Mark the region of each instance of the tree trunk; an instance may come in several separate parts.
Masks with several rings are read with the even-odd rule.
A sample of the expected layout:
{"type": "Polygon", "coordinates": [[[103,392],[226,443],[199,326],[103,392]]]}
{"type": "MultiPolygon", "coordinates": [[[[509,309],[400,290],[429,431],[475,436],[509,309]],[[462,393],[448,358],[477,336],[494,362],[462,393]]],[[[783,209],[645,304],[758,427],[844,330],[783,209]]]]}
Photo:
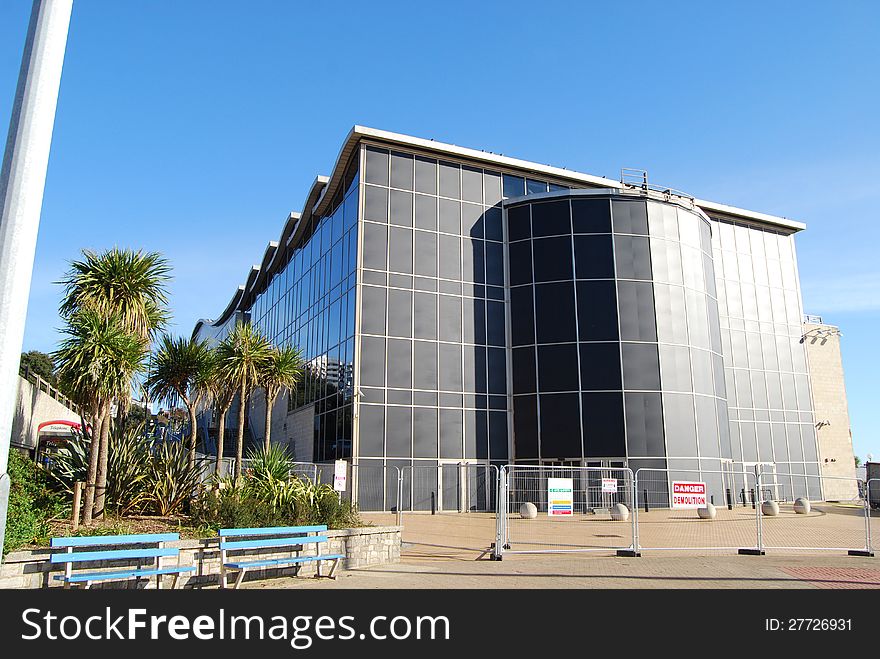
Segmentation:
{"type": "MultiPolygon", "coordinates": [[[[101,413],[94,415],[90,443],[88,467],[83,512],[83,526],[89,526],[92,522],[94,501],[95,499],[95,489],[98,465],[98,456],[100,449],[100,436],[103,425],[103,419],[107,412],[106,410],[101,413]]],[[[83,424],[83,432],[87,427],[83,424]]]]}
{"type": "Polygon", "coordinates": [[[226,416],[228,411],[228,407],[220,408],[219,417],[217,443],[217,447],[215,467],[215,477],[219,479],[221,476],[221,466],[223,457],[225,433],[226,416]]]}
{"type": "Polygon", "coordinates": [[[239,481],[241,476],[241,465],[243,454],[244,435],[247,398],[247,382],[243,379],[241,384],[240,393],[236,453],[235,469],[234,474],[234,478],[236,485],[239,481]]]}
{"type": "Polygon", "coordinates": [[[106,494],[107,476],[109,445],[109,440],[112,418],[109,412],[105,416],[101,425],[100,440],[100,448],[98,456],[98,463],[95,493],[95,500],[93,517],[99,519],[104,518],[106,494]]]}
{"type": "Polygon", "coordinates": [[[265,438],[264,443],[265,449],[268,453],[271,443],[271,430],[272,410],[277,394],[272,395],[267,388],[266,393],[265,431],[265,438]]]}
{"type": "Polygon", "coordinates": [[[191,469],[196,459],[197,427],[196,402],[194,401],[188,405],[188,409],[190,417],[191,427],[191,435],[190,439],[188,463],[191,469]]]}

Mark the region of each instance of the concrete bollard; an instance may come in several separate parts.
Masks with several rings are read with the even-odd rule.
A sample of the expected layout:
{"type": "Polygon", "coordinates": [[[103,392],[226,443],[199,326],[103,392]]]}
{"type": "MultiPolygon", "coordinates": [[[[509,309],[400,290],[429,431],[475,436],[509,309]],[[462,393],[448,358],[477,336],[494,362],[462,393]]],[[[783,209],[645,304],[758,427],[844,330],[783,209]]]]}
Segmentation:
{"type": "Polygon", "coordinates": [[[769,500],[765,501],[761,504],[761,510],[763,515],[768,516],[778,516],[779,512],[779,506],[775,501],[769,500]]]}
{"type": "Polygon", "coordinates": [[[611,507],[610,512],[612,520],[617,521],[627,521],[629,517],[629,511],[628,507],[621,503],[616,503],[611,507]]]}
{"type": "Polygon", "coordinates": [[[716,510],[715,506],[710,502],[705,508],[701,508],[697,509],[698,515],[700,519],[706,519],[710,520],[715,519],[716,515],[716,510]]]}
{"type": "Polygon", "coordinates": [[[520,516],[525,519],[535,519],[537,516],[537,507],[533,503],[528,502],[521,504],[520,511],[520,516]]]}
{"type": "Polygon", "coordinates": [[[811,510],[811,505],[809,500],[803,497],[798,497],[794,502],[793,506],[795,513],[800,514],[809,514],[811,510]]]}

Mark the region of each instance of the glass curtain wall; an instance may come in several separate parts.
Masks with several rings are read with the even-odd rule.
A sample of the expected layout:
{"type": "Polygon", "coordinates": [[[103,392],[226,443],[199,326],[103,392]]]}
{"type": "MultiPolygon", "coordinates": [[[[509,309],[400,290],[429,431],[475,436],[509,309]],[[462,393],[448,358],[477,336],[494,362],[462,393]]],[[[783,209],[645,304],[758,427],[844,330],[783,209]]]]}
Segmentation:
{"type": "MultiPolygon", "coordinates": [[[[251,308],[251,321],[276,345],[293,345],[302,351],[305,364],[304,382],[287,400],[287,412],[292,414],[314,405],[314,429],[311,451],[314,461],[319,462],[352,457],[352,421],[356,262],[357,256],[359,179],[356,158],[346,173],[344,182],[325,215],[311,217],[295,245],[280,246],[285,264],[268,282],[264,291],[257,295],[251,308]]],[[[297,454],[302,455],[302,451],[294,447],[297,454]]]]}
{"type": "Polygon", "coordinates": [[[735,461],[776,463],[776,472],[796,474],[791,478],[782,475],[777,478],[781,496],[793,497],[807,494],[812,499],[819,499],[818,479],[797,478],[799,474],[819,475],[817,441],[805,347],[802,341],[802,310],[793,236],[756,226],[715,218],[713,242],[717,274],[726,385],[729,404],[732,456],[735,461]]]}

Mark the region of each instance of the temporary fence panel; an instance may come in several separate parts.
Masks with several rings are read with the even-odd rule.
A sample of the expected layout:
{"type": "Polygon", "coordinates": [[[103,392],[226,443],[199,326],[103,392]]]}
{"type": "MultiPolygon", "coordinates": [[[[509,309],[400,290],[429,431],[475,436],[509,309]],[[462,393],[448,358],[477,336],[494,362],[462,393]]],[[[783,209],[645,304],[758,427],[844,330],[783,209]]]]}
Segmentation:
{"type": "Polygon", "coordinates": [[[309,480],[314,484],[318,484],[318,473],[319,465],[311,462],[292,462],[289,474],[292,477],[309,480]]]}
{"type": "Polygon", "coordinates": [[[855,554],[862,554],[870,551],[870,529],[869,508],[866,501],[861,495],[866,489],[857,478],[832,477],[798,472],[787,473],[777,470],[771,473],[762,470],[759,476],[759,490],[762,494],[759,508],[763,506],[762,523],[762,548],[767,550],[828,551],[843,551],[855,554]],[[770,483],[781,482],[791,484],[794,500],[782,501],[774,500],[766,494],[773,489],[770,483]],[[805,512],[806,506],[800,505],[802,500],[809,502],[809,511],[805,512]],[[827,493],[833,493],[834,500],[827,493]]]}
{"type": "Polygon", "coordinates": [[[432,552],[447,555],[465,553],[468,557],[475,552],[475,556],[486,554],[495,538],[495,513],[497,496],[498,468],[490,463],[450,462],[426,465],[408,465],[401,468],[398,523],[403,526],[402,540],[409,544],[431,548],[432,552]]]}
{"type": "Polygon", "coordinates": [[[633,476],[631,469],[618,467],[585,467],[509,465],[500,469],[499,500],[495,557],[500,558],[505,554],[584,552],[630,552],[634,551],[633,476]]]}
{"type": "Polygon", "coordinates": [[[635,511],[636,527],[636,545],[639,550],[732,551],[757,552],[760,541],[760,521],[757,503],[757,477],[755,472],[728,466],[721,470],[641,468],[634,474],[638,505],[635,511]],[[714,518],[708,515],[710,505],[714,507],[714,518]],[[704,510],[704,517],[700,517],[700,509],[704,510]]]}
{"type": "Polygon", "coordinates": [[[868,520],[868,524],[867,528],[869,541],[869,545],[875,552],[880,550],[880,479],[870,479],[865,484],[866,513],[868,520]]]}

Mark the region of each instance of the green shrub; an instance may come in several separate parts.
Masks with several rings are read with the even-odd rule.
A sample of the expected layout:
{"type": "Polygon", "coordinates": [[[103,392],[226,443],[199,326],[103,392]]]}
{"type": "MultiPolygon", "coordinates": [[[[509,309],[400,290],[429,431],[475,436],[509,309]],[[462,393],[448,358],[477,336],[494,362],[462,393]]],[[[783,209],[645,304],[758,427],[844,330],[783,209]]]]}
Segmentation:
{"type": "Polygon", "coordinates": [[[268,451],[262,450],[249,454],[250,465],[238,484],[228,478],[216,482],[213,487],[202,492],[193,504],[191,516],[194,525],[212,529],[246,527],[312,525],[325,524],[330,528],[344,528],[362,526],[356,507],[346,500],[340,501],[338,493],[326,484],[316,485],[309,480],[290,476],[292,461],[283,449],[274,446],[268,451]]]}
{"type": "Polygon", "coordinates": [[[52,518],[66,514],[64,499],[52,490],[45,474],[29,459],[12,449],[9,454],[8,473],[11,481],[6,530],[3,547],[4,554],[25,545],[38,543],[49,535],[49,522],[52,518]]]}
{"type": "MultiPolygon", "coordinates": [[[[166,516],[180,513],[201,483],[201,464],[189,466],[188,451],[179,443],[164,443],[153,444],[152,440],[143,438],[142,427],[127,429],[123,434],[111,433],[108,450],[107,493],[108,509],[118,514],[149,513],[166,516]]],[[[54,456],[50,474],[58,489],[71,495],[76,481],[86,481],[90,438],[75,435],[68,444],[54,456]]]]}

